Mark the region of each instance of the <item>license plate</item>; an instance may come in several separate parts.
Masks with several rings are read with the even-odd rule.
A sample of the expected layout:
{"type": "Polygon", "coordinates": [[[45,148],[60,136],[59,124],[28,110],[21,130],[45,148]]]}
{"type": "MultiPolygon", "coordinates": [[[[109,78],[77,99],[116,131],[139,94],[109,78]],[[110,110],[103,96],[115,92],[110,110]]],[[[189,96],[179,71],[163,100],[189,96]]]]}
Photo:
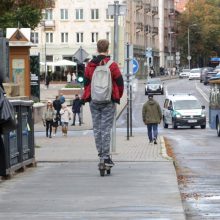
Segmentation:
{"type": "Polygon", "coordinates": [[[188,120],[188,123],[193,123],[197,122],[197,120],[188,120]]]}

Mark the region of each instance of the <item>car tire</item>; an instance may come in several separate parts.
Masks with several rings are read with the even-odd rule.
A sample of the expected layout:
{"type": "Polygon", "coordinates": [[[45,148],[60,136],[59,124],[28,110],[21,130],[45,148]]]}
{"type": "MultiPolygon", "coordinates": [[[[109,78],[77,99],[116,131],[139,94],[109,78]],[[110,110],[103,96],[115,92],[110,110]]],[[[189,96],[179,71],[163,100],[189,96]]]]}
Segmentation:
{"type": "Polygon", "coordinates": [[[205,125],[201,125],[201,129],[205,129],[206,127],[206,123],[205,125]]]}
{"type": "Polygon", "coordinates": [[[173,119],[172,121],[172,125],[173,129],[177,129],[178,127],[174,121],[173,119]]]}
{"type": "Polygon", "coordinates": [[[217,119],[216,126],[217,132],[217,136],[220,137],[220,123],[219,119],[217,119]]]}
{"type": "Polygon", "coordinates": [[[165,124],[165,119],[163,117],[163,126],[164,128],[168,128],[168,124],[166,122],[165,124]]]}

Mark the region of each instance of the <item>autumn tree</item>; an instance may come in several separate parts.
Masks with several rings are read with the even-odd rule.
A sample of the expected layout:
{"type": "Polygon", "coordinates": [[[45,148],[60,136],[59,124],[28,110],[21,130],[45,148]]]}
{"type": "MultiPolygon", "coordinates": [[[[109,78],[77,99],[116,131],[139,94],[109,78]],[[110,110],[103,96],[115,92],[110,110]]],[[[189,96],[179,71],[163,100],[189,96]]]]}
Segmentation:
{"type": "Polygon", "coordinates": [[[216,53],[220,57],[220,6],[219,1],[211,0],[191,0],[186,6],[186,10],[179,16],[178,23],[178,32],[177,39],[178,45],[181,51],[182,57],[182,63],[187,63],[188,47],[188,29],[190,34],[189,36],[189,40],[191,48],[190,47],[190,52],[192,59],[191,63],[195,65],[203,66],[208,64],[211,54],[216,53]]]}
{"type": "Polygon", "coordinates": [[[55,7],[54,6],[54,0],[1,0],[0,3],[0,27],[4,29],[8,28],[17,27],[22,27],[34,29],[38,24],[42,18],[42,9],[55,7]]]}

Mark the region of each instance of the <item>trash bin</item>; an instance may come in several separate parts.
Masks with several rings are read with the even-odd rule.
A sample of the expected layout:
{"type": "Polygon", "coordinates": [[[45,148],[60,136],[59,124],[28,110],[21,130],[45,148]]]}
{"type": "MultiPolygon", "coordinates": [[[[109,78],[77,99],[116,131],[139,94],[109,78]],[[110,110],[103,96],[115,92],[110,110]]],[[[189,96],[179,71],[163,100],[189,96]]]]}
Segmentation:
{"type": "Polygon", "coordinates": [[[3,165],[0,166],[0,175],[4,176],[25,166],[31,164],[35,162],[34,143],[34,129],[33,106],[33,101],[15,100],[11,100],[17,119],[18,123],[17,129],[8,133],[3,135],[3,141],[4,145],[3,147],[5,154],[5,166],[3,165]]]}

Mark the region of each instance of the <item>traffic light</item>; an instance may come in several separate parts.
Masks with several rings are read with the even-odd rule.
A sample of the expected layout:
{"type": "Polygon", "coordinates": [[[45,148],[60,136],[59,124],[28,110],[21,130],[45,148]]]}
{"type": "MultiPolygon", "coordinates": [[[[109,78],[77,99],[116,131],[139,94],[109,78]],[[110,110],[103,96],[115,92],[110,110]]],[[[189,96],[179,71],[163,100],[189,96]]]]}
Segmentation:
{"type": "Polygon", "coordinates": [[[77,76],[77,80],[79,83],[83,83],[84,81],[84,79],[85,65],[82,63],[78,64],[77,65],[77,69],[78,73],[77,76]]]}

